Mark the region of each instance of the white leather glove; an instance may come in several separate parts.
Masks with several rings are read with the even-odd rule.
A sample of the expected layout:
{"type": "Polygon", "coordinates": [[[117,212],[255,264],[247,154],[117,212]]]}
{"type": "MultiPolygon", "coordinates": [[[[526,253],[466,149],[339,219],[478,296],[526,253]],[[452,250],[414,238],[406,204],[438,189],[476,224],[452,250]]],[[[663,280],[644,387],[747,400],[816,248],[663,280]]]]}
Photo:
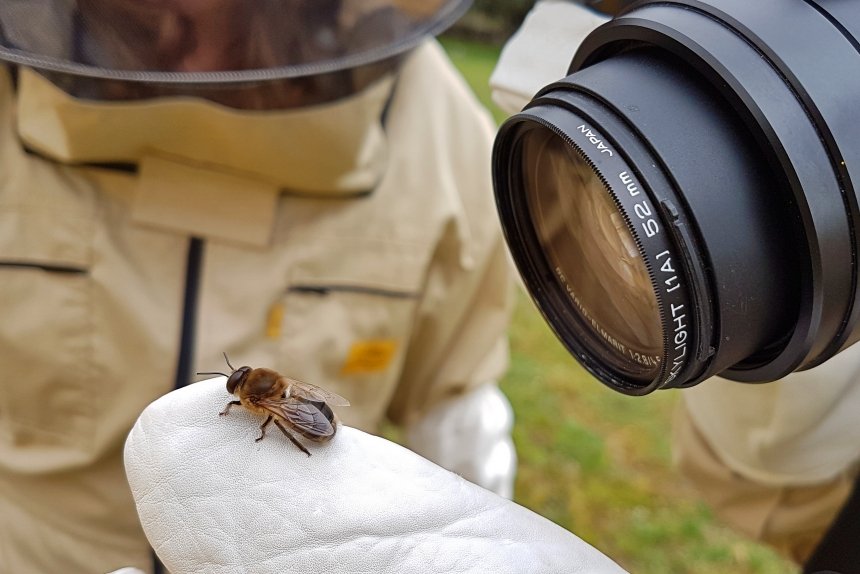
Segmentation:
{"type": "Polygon", "coordinates": [[[329,444],[307,444],[312,456],[307,458],[276,429],[270,429],[263,441],[255,442],[262,420],[238,406],[226,416],[217,415],[233,397],[226,392],[223,377],[197,383],[165,395],[146,408],[132,430],[125,446],[126,470],[144,530],[156,552],[172,574],[237,572],[248,573],[423,573],[623,573],[615,563],[567,531],[524,508],[483,489],[389,441],[342,425],[329,444]]]}

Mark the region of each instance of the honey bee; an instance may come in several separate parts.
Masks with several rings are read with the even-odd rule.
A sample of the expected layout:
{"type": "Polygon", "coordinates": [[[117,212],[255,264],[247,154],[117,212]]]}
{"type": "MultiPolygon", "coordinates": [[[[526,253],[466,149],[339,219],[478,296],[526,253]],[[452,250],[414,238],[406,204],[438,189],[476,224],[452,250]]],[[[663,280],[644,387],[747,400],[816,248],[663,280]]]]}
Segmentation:
{"type": "Polygon", "coordinates": [[[258,442],[264,438],[268,425],[273,422],[291,442],[307,455],[312,455],[297,439],[287,427],[309,440],[321,443],[331,440],[336,433],[338,420],[330,406],[349,406],[350,402],[338,395],[313,385],[284,376],[271,369],[245,366],[235,369],[230,363],[225,352],[224,357],[231,371],[230,375],[218,372],[201,372],[197,375],[220,375],[228,378],[226,385],[228,392],[239,397],[239,400],[230,401],[219,415],[226,416],[233,405],[241,405],[250,411],[267,418],[260,426],[261,434],[254,442],[258,442]]]}

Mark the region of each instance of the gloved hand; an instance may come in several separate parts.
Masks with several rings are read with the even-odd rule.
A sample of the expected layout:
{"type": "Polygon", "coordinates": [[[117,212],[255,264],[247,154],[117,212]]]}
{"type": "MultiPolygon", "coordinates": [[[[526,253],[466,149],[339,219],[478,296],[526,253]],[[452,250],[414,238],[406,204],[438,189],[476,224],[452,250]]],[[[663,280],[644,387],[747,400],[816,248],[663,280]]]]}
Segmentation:
{"type": "Polygon", "coordinates": [[[262,441],[255,442],[262,420],[240,407],[234,407],[226,417],[217,415],[233,397],[226,392],[223,377],[188,386],[158,399],[143,412],[130,434],[125,447],[126,470],[143,527],[154,549],[172,574],[231,572],[386,573],[390,572],[451,573],[481,572],[508,573],[620,573],[624,571],[608,558],[568,532],[528,510],[483,489],[389,441],[341,425],[333,441],[321,445],[304,442],[313,456],[307,457],[273,426],[262,441]]]}

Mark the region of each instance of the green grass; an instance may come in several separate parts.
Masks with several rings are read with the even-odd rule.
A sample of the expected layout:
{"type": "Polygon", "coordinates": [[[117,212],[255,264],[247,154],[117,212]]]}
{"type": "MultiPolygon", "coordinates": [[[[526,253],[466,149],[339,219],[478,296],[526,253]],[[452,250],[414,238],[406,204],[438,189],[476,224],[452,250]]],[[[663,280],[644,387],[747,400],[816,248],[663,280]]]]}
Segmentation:
{"type": "MultiPolygon", "coordinates": [[[[747,540],[720,523],[672,467],[670,448],[671,415],[679,395],[674,391],[663,391],[644,397],[627,397],[607,389],[582,370],[561,346],[525,296],[519,297],[511,332],[512,366],[501,386],[510,399],[516,414],[514,436],[520,460],[515,494],[516,501],[568,529],[604,552],[632,573],[751,573],[762,574],[798,572],[794,567],[767,548],[747,540]]],[[[505,116],[490,103],[487,81],[498,56],[498,49],[445,38],[442,43],[482,101],[492,109],[498,122],[505,116]]]]}

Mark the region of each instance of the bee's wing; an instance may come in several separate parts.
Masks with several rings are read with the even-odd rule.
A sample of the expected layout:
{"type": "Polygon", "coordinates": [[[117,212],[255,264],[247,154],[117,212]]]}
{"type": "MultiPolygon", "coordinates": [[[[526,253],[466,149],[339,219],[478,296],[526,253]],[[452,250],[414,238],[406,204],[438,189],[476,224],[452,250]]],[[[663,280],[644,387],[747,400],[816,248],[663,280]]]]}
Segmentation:
{"type": "Polygon", "coordinates": [[[336,432],[332,424],[322,412],[312,404],[307,403],[294,399],[288,398],[286,399],[267,399],[259,400],[257,404],[276,416],[284,420],[301,432],[314,437],[326,437],[331,436],[336,432]]]}
{"type": "Polygon", "coordinates": [[[349,406],[350,404],[348,400],[335,393],[326,390],[314,385],[288,377],[284,377],[290,384],[290,395],[299,397],[314,401],[318,401],[325,402],[331,406],[349,406]]]}

